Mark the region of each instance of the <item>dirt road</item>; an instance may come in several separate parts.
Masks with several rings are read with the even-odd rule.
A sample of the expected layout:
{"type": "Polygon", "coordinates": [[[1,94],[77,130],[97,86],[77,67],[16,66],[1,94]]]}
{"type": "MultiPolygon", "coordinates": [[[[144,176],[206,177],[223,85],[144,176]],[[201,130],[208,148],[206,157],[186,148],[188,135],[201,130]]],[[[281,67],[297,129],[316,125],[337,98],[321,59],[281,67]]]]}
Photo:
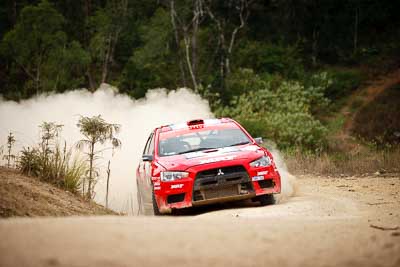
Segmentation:
{"type": "Polygon", "coordinates": [[[0,220],[0,266],[192,266],[382,266],[400,266],[400,177],[325,178],[307,177],[299,177],[298,195],[274,206],[262,207],[249,207],[209,210],[195,216],[163,217],[82,217],[19,219],[0,220]]]}

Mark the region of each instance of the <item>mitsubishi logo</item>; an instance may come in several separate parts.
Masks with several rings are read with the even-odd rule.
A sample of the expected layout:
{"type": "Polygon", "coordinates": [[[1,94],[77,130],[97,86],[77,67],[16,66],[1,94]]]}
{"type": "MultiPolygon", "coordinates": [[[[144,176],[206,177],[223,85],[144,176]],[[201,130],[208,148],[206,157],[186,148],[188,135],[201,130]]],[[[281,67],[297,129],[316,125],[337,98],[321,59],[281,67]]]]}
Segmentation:
{"type": "Polygon", "coordinates": [[[219,169],[217,175],[217,176],[224,175],[224,174],[221,169],[219,169]]]}

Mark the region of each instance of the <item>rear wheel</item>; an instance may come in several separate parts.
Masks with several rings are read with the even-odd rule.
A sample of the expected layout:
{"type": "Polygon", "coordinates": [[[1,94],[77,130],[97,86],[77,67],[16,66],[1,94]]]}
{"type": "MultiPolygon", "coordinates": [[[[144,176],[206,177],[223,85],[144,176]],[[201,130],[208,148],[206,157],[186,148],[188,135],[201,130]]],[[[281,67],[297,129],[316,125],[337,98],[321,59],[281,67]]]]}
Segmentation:
{"type": "Polygon", "coordinates": [[[275,198],[273,194],[268,194],[266,195],[262,195],[257,197],[259,202],[260,202],[261,206],[264,206],[271,205],[275,204],[275,198]]]}
{"type": "Polygon", "coordinates": [[[162,215],[159,210],[155,197],[154,190],[152,192],[152,204],[155,217],[156,216],[158,216],[162,215]]]}

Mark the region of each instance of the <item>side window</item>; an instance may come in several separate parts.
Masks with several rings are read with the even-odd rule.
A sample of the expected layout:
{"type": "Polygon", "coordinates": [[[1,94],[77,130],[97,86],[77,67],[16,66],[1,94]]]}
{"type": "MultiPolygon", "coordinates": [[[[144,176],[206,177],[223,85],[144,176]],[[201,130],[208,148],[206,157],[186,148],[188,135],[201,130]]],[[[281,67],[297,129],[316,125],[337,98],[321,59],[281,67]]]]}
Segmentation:
{"type": "Polygon", "coordinates": [[[151,136],[151,139],[149,143],[148,149],[146,154],[151,155],[155,154],[154,153],[154,138],[155,140],[154,135],[153,133],[151,136]]]}
{"type": "Polygon", "coordinates": [[[145,147],[143,151],[143,155],[149,154],[146,152],[148,152],[150,143],[153,135],[153,133],[151,133],[146,143],[145,147]]]}

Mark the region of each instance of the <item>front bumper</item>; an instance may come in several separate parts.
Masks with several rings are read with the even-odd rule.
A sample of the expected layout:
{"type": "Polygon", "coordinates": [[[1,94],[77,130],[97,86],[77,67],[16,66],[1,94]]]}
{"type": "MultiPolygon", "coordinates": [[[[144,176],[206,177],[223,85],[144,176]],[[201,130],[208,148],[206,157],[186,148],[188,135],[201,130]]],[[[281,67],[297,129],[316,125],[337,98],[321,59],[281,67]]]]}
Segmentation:
{"type": "Polygon", "coordinates": [[[158,207],[161,213],[167,213],[174,209],[180,209],[194,206],[198,206],[231,201],[249,199],[260,195],[280,193],[281,189],[281,182],[280,175],[274,166],[254,168],[237,164],[236,165],[222,166],[201,166],[193,167],[188,169],[189,177],[171,182],[161,182],[159,181],[154,183],[154,192],[158,207]],[[214,173],[224,170],[223,174],[214,173]]]}

